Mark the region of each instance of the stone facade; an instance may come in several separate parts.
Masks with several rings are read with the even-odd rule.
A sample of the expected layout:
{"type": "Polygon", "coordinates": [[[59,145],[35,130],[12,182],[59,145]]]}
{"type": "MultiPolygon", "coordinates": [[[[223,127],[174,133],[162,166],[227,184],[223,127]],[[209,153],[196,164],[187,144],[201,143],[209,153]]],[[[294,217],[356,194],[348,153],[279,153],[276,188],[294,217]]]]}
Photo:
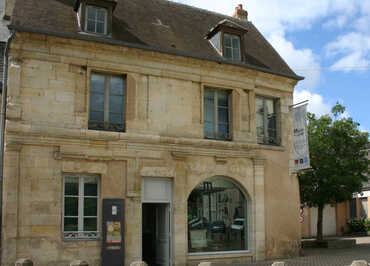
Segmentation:
{"type": "Polygon", "coordinates": [[[125,243],[125,265],[141,260],[142,246],[141,217],[141,183],[143,177],[167,177],[173,180],[173,215],[172,244],[174,265],[181,266],[195,264],[201,261],[223,261],[229,263],[284,257],[298,254],[300,240],[298,180],[293,172],[294,167],[292,155],[292,123],[290,109],[295,80],[240,67],[124,47],[36,34],[17,32],[10,48],[5,150],[2,265],[11,266],[19,258],[30,258],[37,266],[66,265],[74,260],[84,260],[93,266],[100,265],[101,241],[64,241],[62,235],[63,173],[99,174],[101,188],[99,198],[121,198],[126,200],[125,243]],[[250,237],[250,251],[213,255],[189,255],[187,251],[187,198],[197,184],[212,176],[224,176],[232,179],[242,187],[249,199],[250,237]],[[127,75],[126,128],[124,133],[87,130],[89,103],[89,84],[92,71],[127,75]],[[232,90],[232,141],[205,140],[203,134],[203,90],[207,86],[232,90]],[[256,135],[255,94],[270,96],[280,99],[281,134],[282,146],[258,145],[256,135]]]}

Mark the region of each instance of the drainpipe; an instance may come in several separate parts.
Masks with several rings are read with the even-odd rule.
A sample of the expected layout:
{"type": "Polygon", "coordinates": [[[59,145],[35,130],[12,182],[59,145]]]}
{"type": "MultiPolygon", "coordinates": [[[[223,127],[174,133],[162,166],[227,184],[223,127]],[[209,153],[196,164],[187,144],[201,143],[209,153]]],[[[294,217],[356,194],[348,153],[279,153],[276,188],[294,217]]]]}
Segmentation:
{"type": "Polygon", "coordinates": [[[3,172],[4,150],[4,143],[5,127],[6,115],[7,87],[8,65],[8,57],[10,45],[13,38],[15,34],[15,31],[11,31],[11,33],[6,43],[5,48],[4,55],[3,78],[2,98],[1,101],[1,113],[0,136],[0,250],[2,246],[2,221],[3,209],[2,211],[3,203],[3,172]]]}

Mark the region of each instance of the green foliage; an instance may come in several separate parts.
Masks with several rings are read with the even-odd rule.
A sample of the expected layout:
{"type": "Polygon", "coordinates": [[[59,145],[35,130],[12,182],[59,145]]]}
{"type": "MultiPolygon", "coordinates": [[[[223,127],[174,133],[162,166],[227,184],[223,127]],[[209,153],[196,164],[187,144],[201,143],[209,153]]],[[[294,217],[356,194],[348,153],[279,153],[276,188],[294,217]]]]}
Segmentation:
{"type": "Polygon", "coordinates": [[[351,233],[366,232],[370,231],[370,221],[369,219],[365,219],[361,218],[359,219],[354,219],[347,221],[347,223],[349,230],[351,233]]]}
{"type": "Polygon", "coordinates": [[[308,113],[308,130],[311,165],[312,169],[298,174],[300,185],[301,203],[310,207],[321,207],[333,202],[342,202],[351,199],[353,193],[362,191],[362,182],[367,181],[366,175],[369,173],[369,160],[367,157],[368,133],[362,132],[358,129],[359,124],[353,121],[352,118],[343,116],[345,108],[337,103],[332,109],[333,119],[330,115],[325,115],[318,118],[313,114],[308,113]]]}

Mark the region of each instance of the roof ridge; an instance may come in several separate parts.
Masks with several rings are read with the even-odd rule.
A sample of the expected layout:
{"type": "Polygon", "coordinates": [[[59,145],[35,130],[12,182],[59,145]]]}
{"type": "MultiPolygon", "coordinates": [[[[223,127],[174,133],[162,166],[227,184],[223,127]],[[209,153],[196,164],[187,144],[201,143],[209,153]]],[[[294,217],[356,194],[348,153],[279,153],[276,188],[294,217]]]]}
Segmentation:
{"type": "MultiPolygon", "coordinates": [[[[178,5],[190,8],[192,9],[196,9],[207,13],[219,15],[225,17],[226,19],[230,19],[234,20],[237,19],[233,17],[229,15],[228,15],[213,11],[207,9],[201,8],[194,6],[178,2],[175,2],[175,0],[155,0],[157,1],[161,1],[170,3],[176,5],[178,5]]],[[[249,22],[250,21],[246,22],[249,23],[249,22]]]]}

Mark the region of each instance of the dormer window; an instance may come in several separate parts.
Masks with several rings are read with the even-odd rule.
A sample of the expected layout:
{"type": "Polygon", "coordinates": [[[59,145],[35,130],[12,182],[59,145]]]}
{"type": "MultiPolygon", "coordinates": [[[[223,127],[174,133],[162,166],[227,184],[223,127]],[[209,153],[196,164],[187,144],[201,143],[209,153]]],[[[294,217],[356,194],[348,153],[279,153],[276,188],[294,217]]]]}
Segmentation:
{"type": "Polygon", "coordinates": [[[230,20],[225,19],[219,23],[214,28],[210,30],[206,37],[218,53],[223,57],[228,60],[239,62],[244,61],[245,57],[244,55],[243,38],[244,34],[248,31],[245,28],[230,20]]]}
{"type": "Polygon", "coordinates": [[[235,61],[241,61],[241,53],[240,46],[241,48],[240,42],[241,44],[240,37],[237,35],[236,35],[224,33],[223,48],[223,53],[225,58],[235,61]]]}
{"type": "Polygon", "coordinates": [[[86,9],[86,32],[88,32],[100,34],[107,34],[107,17],[108,13],[106,8],[102,8],[91,6],[87,6],[86,9]]]}
{"type": "Polygon", "coordinates": [[[76,0],[74,9],[77,13],[78,23],[81,33],[88,33],[92,34],[110,36],[112,32],[112,23],[113,11],[117,3],[117,0],[76,0]]]}

